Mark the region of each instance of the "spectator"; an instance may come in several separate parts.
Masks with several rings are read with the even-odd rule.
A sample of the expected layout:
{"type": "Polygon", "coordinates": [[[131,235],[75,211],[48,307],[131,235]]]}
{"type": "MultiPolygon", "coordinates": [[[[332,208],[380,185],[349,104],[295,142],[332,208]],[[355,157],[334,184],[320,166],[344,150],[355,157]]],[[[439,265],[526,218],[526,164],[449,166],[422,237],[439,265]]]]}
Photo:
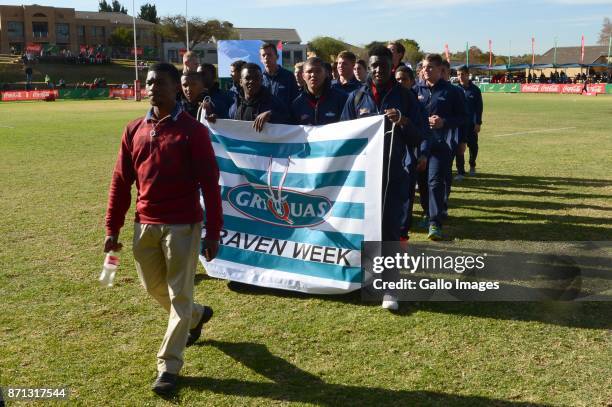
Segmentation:
{"type": "Polygon", "coordinates": [[[26,79],[26,90],[30,90],[32,81],[33,70],[31,66],[30,65],[26,65],[24,71],[25,71],[26,79]]]}

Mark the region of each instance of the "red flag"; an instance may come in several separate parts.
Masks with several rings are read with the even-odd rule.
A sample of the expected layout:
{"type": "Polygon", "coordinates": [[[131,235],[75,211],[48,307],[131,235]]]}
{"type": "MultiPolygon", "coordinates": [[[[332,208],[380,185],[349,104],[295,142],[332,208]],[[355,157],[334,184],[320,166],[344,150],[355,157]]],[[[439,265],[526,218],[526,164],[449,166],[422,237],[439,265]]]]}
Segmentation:
{"type": "Polygon", "coordinates": [[[584,62],[584,46],[585,48],[584,39],[584,35],[582,35],[581,40],[581,64],[585,63],[584,62]]]}
{"type": "Polygon", "coordinates": [[[536,38],[532,37],[532,65],[536,64],[535,63],[535,39],[536,38]]]}
{"type": "Polygon", "coordinates": [[[450,62],[449,49],[448,44],[445,44],[445,54],[447,62],[451,63],[450,62]]]}
{"type": "Polygon", "coordinates": [[[492,42],[493,41],[489,40],[489,67],[493,66],[492,65],[492,42]]]}

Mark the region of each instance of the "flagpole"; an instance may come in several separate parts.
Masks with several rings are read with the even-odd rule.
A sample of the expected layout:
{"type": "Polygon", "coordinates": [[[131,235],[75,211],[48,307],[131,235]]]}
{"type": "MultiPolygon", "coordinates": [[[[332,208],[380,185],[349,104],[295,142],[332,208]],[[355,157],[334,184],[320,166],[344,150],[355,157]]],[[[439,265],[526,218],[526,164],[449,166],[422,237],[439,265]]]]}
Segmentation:
{"type": "Polygon", "coordinates": [[[467,41],[466,43],[466,67],[470,68],[469,67],[469,45],[467,41]]]}
{"type": "Polygon", "coordinates": [[[186,49],[188,53],[189,51],[189,38],[188,19],[187,8],[188,4],[188,0],[185,0],[185,15],[186,33],[186,49]]]}
{"type": "Polygon", "coordinates": [[[135,0],[132,0],[133,4],[133,29],[134,51],[134,59],[135,71],[134,94],[134,101],[140,101],[139,86],[138,66],[137,47],[136,23],[135,0]]]}
{"type": "Polygon", "coordinates": [[[557,53],[557,37],[555,37],[554,42],[554,52],[553,61],[553,65],[556,69],[557,53]]]}

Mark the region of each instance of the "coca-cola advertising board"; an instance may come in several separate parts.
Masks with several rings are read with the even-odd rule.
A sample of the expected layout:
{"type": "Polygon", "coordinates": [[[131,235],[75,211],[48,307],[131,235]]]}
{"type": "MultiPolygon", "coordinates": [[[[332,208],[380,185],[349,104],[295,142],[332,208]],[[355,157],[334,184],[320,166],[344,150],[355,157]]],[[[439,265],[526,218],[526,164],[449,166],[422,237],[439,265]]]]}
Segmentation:
{"type": "MultiPolygon", "coordinates": [[[[521,84],[521,93],[553,93],[576,94],[583,94],[584,84],[579,83],[577,84],[521,84]]],[[[587,89],[589,93],[599,94],[606,93],[606,84],[588,84],[587,89]]]]}
{"type": "Polygon", "coordinates": [[[2,92],[1,99],[3,101],[20,101],[35,100],[39,100],[54,99],[59,97],[58,90],[37,90],[35,91],[6,91],[2,92]]]}

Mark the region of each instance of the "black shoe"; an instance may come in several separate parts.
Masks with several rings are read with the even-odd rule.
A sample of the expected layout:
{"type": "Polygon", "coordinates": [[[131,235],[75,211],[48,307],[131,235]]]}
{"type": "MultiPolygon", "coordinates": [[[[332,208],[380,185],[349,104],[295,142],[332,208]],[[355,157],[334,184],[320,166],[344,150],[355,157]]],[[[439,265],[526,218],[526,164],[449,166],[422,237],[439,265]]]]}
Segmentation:
{"type": "Polygon", "coordinates": [[[194,344],[200,337],[203,329],[203,325],[211,319],[213,315],[213,311],[211,307],[204,306],[202,316],[197,326],[189,331],[188,337],[186,345],[188,347],[194,344]]]}
{"type": "Polygon", "coordinates": [[[167,372],[161,372],[156,379],[152,387],[152,389],[156,394],[161,395],[168,395],[174,392],[177,387],[177,383],[178,375],[167,372]]]}

